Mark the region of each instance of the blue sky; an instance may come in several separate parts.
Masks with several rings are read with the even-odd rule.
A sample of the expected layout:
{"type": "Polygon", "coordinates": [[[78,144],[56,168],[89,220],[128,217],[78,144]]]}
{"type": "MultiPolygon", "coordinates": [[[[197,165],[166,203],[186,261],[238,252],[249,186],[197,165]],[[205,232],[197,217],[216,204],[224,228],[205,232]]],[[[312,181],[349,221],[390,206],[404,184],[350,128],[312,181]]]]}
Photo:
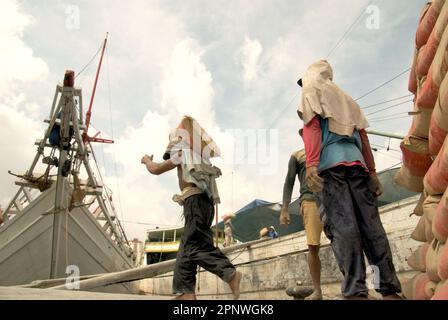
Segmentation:
{"type": "MultiPolygon", "coordinates": [[[[159,225],[179,225],[181,208],[171,201],[171,196],[178,191],[174,173],[163,177],[151,177],[139,163],[142,155],[148,152],[160,160],[169,130],[187,113],[193,115],[225,147],[227,160],[220,164],[225,174],[219,184],[223,201],[221,212],[234,211],[257,198],[273,201],[280,201],[288,156],[303,145],[296,132],[301,125],[296,113],[300,92],[295,82],[312,62],[325,57],[351,24],[370,3],[379,9],[379,28],[371,30],[365,26],[370,14],[365,13],[329,60],[334,70],[336,83],[355,98],[395,76],[411,65],[418,17],[425,0],[369,1],[340,0],[302,1],[116,1],[24,1],[4,0],[0,6],[0,41],[4,47],[0,52],[0,117],[3,124],[2,145],[10,157],[0,160],[0,176],[4,188],[0,189],[0,201],[4,207],[15,190],[12,178],[5,172],[26,170],[35,151],[33,141],[42,135],[42,120],[47,115],[56,84],[61,81],[65,69],[80,70],[97,51],[105,34],[109,32],[108,52],[100,79],[94,109],[93,126],[116,140],[115,147],[96,145],[95,149],[107,183],[115,193],[125,227],[131,237],[143,238],[145,230],[154,225],[134,224],[138,222],[159,225]],[[260,165],[233,165],[230,129],[275,129],[279,137],[272,172],[260,174],[260,165]]],[[[362,100],[359,105],[363,106],[407,95],[407,74],[362,100]]],[[[410,126],[410,118],[370,123],[373,129],[405,134],[410,126]]],[[[84,102],[89,100],[97,59],[77,80],[77,85],[83,86],[84,102]]],[[[400,161],[400,153],[381,150],[375,153],[378,169],[383,169],[400,161]]],[[[411,110],[412,104],[408,103],[370,117],[371,119],[411,110]]],[[[385,138],[371,137],[372,143],[384,146],[389,143],[385,138]]],[[[398,148],[399,141],[392,141],[393,148],[398,148]]]]}

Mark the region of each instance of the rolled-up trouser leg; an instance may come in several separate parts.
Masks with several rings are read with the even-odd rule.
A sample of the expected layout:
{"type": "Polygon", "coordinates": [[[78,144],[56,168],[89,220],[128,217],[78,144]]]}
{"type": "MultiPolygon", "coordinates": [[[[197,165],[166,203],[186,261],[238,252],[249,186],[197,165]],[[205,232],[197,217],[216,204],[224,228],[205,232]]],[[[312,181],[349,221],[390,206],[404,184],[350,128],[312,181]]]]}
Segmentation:
{"type": "Polygon", "coordinates": [[[176,265],[180,264],[175,270],[173,285],[174,291],[179,290],[181,286],[193,285],[193,291],[195,282],[190,281],[196,276],[196,266],[198,265],[221,278],[224,282],[230,282],[236,270],[233,265],[220,249],[216,248],[213,243],[213,233],[210,227],[213,221],[214,215],[214,206],[205,194],[190,196],[184,203],[185,226],[181,242],[182,247],[178,254],[176,265]]]}
{"type": "Polygon", "coordinates": [[[359,228],[361,235],[364,251],[371,266],[374,274],[375,290],[384,295],[388,295],[401,292],[401,286],[394,267],[392,255],[388,239],[380,218],[378,210],[377,200],[368,174],[360,168],[353,167],[348,170],[348,178],[350,189],[352,196],[359,228]]]}
{"type": "Polygon", "coordinates": [[[345,167],[337,167],[325,171],[320,175],[324,180],[324,186],[323,190],[318,196],[318,204],[321,210],[322,220],[324,231],[331,242],[332,248],[339,267],[344,277],[341,287],[342,295],[346,297],[355,296],[368,296],[368,291],[365,280],[365,273],[366,269],[362,247],[362,242],[356,219],[348,182],[345,177],[345,167]]]}

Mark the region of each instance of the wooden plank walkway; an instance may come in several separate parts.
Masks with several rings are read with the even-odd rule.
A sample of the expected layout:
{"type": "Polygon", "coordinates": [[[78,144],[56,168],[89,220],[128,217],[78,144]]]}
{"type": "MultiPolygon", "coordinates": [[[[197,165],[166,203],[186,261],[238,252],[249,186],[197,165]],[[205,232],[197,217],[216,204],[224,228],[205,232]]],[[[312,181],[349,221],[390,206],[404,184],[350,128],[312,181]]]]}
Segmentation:
{"type": "Polygon", "coordinates": [[[37,289],[33,288],[11,287],[0,287],[0,300],[167,300],[172,297],[166,296],[144,295],[122,294],[103,293],[72,290],[37,289]]]}

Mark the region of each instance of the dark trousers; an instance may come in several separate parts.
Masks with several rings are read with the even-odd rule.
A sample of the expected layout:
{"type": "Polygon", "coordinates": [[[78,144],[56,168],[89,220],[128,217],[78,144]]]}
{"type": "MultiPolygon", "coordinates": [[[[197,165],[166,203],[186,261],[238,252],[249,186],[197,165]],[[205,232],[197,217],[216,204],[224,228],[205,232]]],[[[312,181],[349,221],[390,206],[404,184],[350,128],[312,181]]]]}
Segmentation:
{"type": "Polygon", "coordinates": [[[379,216],[377,201],[369,174],[364,171],[360,166],[340,166],[323,171],[320,175],[324,180],[324,189],[318,196],[318,204],[320,208],[324,231],[330,241],[336,259],[344,278],[342,285],[342,296],[365,296],[369,293],[366,284],[366,267],[363,252],[364,252],[373,270],[378,273],[376,279],[380,281],[375,288],[377,292],[387,295],[401,292],[401,286],[396,274],[392,259],[392,255],[386,234],[379,216]]]}
{"type": "Polygon", "coordinates": [[[226,256],[217,248],[213,245],[213,233],[210,227],[213,221],[214,215],[214,206],[208,197],[204,194],[188,197],[184,204],[184,208],[185,226],[176,260],[173,281],[173,293],[195,293],[197,265],[216,275],[226,282],[230,282],[235,272],[235,268],[226,256]]]}

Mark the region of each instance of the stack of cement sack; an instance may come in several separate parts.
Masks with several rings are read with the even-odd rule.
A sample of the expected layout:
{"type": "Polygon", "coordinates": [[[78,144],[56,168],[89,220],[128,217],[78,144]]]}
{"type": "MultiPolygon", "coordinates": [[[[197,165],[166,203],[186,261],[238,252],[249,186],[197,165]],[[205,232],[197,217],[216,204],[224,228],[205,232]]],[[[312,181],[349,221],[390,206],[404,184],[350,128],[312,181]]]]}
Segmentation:
{"type": "Polygon", "coordinates": [[[421,217],[411,238],[422,243],[419,249],[412,253],[408,260],[409,265],[418,272],[415,276],[403,282],[403,292],[406,298],[419,300],[440,299],[448,299],[448,245],[445,245],[448,235],[448,74],[448,0],[435,0],[425,5],[421,14],[416,36],[416,46],[409,84],[409,90],[415,94],[414,103],[413,121],[410,131],[401,144],[401,149],[403,153],[403,165],[395,178],[396,182],[409,190],[422,193],[418,204],[413,213],[421,217]]]}

